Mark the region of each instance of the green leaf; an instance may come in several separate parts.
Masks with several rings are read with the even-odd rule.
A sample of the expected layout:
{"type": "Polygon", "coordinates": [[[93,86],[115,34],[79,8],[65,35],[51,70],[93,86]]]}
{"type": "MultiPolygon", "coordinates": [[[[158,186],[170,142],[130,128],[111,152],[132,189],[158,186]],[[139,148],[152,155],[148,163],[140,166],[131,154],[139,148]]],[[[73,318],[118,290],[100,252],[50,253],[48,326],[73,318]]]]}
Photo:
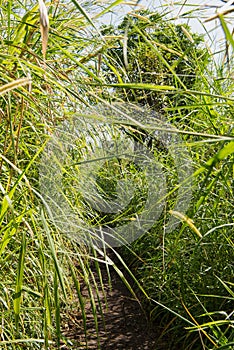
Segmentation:
{"type": "Polygon", "coordinates": [[[125,2],[125,0],[117,0],[115,1],[107,7],[101,12],[95,16],[95,18],[99,18],[100,17],[106,13],[110,12],[110,10],[114,7],[118,5],[120,5],[120,4],[125,2]]]}
{"type": "Polygon", "coordinates": [[[57,273],[62,290],[65,298],[66,298],[66,289],[64,280],[61,267],[58,260],[56,251],[53,239],[50,233],[50,230],[46,221],[43,211],[42,210],[41,215],[42,221],[47,237],[50,249],[54,263],[55,268],[57,273]]]}
{"type": "Polygon", "coordinates": [[[144,84],[145,83],[118,83],[114,84],[104,84],[102,85],[107,86],[121,88],[129,89],[146,90],[154,90],[161,92],[159,91],[163,91],[168,90],[173,91],[177,89],[173,86],[165,85],[144,84]]]}
{"type": "Polygon", "coordinates": [[[18,265],[17,274],[15,291],[14,298],[14,310],[15,314],[16,326],[17,331],[18,331],[19,323],[19,316],[21,303],[22,297],[22,286],[23,282],[24,266],[25,257],[26,249],[26,241],[25,234],[23,231],[19,258],[18,265]]]}
{"type": "Polygon", "coordinates": [[[221,149],[217,154],[215,158],[219,160],[223,160],[224,159],[228,156],[234,153],[234,141],[232,141],[230,142],[221,149]]]}
{"type": "Polygon", "coordinates": [[[218,14],[220,15],[218,16],[220,20],[222,27],[226,37],[227,41],[229,41],[232,46],[233,50],[234,48],[234,42],[233,35],[230,31],[226,23],[222,14],[218,14]]]}
{"type": "Polygon", "coordinates": [[[88,14],[79,3],[75,0],[71,0],[76,7],[77,7],[80,12],[86,19],[95,29],[100,36],[102,37],[101,33],[100,32],[94,23],[91,18],[88,14]]]}

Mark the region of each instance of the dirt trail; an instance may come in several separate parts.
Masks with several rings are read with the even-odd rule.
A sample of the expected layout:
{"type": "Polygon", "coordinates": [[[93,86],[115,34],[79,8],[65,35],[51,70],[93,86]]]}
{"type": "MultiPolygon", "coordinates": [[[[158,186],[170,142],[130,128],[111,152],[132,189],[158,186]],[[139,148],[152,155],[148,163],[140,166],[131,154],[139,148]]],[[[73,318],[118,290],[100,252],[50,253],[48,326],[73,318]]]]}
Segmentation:
{"type": "MultiPolygon", "coordinates": [[[[106,295],[107,309],[105,305],[105,299],[102,292],[98,293],[101,301],[103,313],[105,321],[105,327],[100,312],[98,312],[98,321],[100,348],[102,350],[167,350],[167,345],[159,337],[160,332],[157,326],[149,324],[143,311],[138,302],[133,297],[125,285],[115,271],[111,270],[112,287],[110,288],[108,281],[108,276],[105,268],[103,268],[102,273],[104,288],[106,295]]],[[[86,345],[81,314],[80,312],[70,314],[70,318],[67,320],[63,331],[63,335],[70,339],[73,344],[67,346],[63,345],[61,349],[86,349],[86,345]]],[[[98,350],[98,338],[96,334],[91,304],[90,303],[87,288],[83,287],[82,293],[87,302],[86,306],[87,324],[87,350],[98,350]]],[[[96,299],[96,306],[98,304],[96,299]]]]}

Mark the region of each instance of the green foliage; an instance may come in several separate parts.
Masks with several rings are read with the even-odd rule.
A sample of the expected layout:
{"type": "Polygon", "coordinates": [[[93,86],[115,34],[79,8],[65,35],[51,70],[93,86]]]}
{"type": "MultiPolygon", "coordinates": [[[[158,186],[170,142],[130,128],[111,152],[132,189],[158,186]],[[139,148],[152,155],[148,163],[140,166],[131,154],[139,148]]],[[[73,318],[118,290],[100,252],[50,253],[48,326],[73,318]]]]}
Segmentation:
{"type": "MultiPolygon", "coordinates": [[[[129,14],[118,27],[103,27],[100,32],[91,13],[97,2],[85,2],[85,6],[75,1],[51,2],[49,10],[50,30],[46,61],[42,58],[38,5],[36,1],[0,1],[1,36],[0,41],[0,263],[1,276],[0,281],[1,349],[56,349],[64,342],[68,347],[72,344],[62,334],[63,317],[68,319],[70,310],[80,309],[86,335],[87,329],[85,302],[81,289],[81,283],[86,284],[98,333],[97,311],[100,307],[99,301],[95,301],[94,293],[104,289],[98,261],[102,260],[106,265],[111,264],[134,296],[139,289],[151,305],[143,304],[153,319],[159,321],[169,335],[168,349],[202,349],[231,349],[233,340],[233,280],[233,173],[234,156],[233,143],[234,89],[232,73],[222,65],[209,72],[206,64],[212,59],[202,45],[202,38],[192,33],[187,26],[176,25],[164,19],[159,13],[139,12],[129,14]],[[137,102],[169,116],[170,122],[177,121],[177,128],[190,152],[193,168],[193,197],[187,213],[181,213],[181,224],[167,235],[163,228],[174,209],[178,178],[173,160],[165,147],[152,138],[148,139],[143,116],[138,129],[132,120],[113,121],[113,129],[124,131],[133,140],[148,147],[167,175],[168,192],[165,211],[149,232],[132,244],[115,253],[121,265],[135,282],[134,287],[127,282],[121,270],[110,259],[105,251],[96,251],[75,243],[63,234],[43,211],[43,198],[39,193],[39,159],[56,126],[87,106],[94,105],[101,101],[105,105],[114,100],[137,102]],[[94,259],[99,281],[95,281],[89,258],[94,259]],[[190,221],[203,235],[198,238],[190,221]]],[[[100,200],[115,200],[117,195],[116,185],[118,181],[133,181],[136,193],[126,208],[117,216],[103,213],[90,206],[76,189],[79,178],[69,166],[64,173],[65,195],[82,219],[92,226],[111,223],[114,227],[132,219],[133,214],[141,212],[148,191],[145,174],[135,165],[117,157],[107,161],[97,174],[100,200]]],[[[79,138],[74,160],[78,162],[91,143],[79,138]]],[[[124,1],[114,1],[94,16],[99,16],[124,1]]],[[[222,16],[221,23],[228,41],[233,45],[233,40],[222,16]]],[[[85,124],[95,123],[95,116],[85,116],[85,124]]],[[[80,348],[79,341],[74,346],[80,348]]]]}
{"type": "Polygon", "coordinates": [[[184,25],[176,25],[171,22],[164,19],[159,13],[153,13],[146,10],[127,15],[118,27],[104,27],[101,32],[106,35],[110,34],[115,35],[118,39],[114,42],[113,47],[107,49],[103,54],[105,58],[106,67],[104,69],[106,79],[112,83],[141,83],[162,86],[170,86],[179,89],[175,93],[170,91],[145,91],[145,89],[131,90],[133,89],[124,90],[116,89],[116,96],[132,102],[138,102],[143,105],[147,105],[151,107],[156,111],[162,113],[166,107],[184,106],[191,103],[191,98],[183,94],[183,90],[190,90],[195,89],[199,85],[200,75],[204,73],[209,57],[207,50],[201,45],[203,42],[203,37],[192,33],[188,26],[184,25]]]}
{"type": "MultiPolygon", "coordinates": [[[[151,107],[155,111],[166,114],[171,122],[176,121],[177,129],[184,133],[184,139],[192,157],[194,170],[193,199],[187,214],[203,237],[199,241],[192,228],[191,221],[182,221],[181,226],[168,234],[163,228],[169,217],[166,213],[147,234],[128,247],[123,248],[121,252],[148,294],[154,301],[150,303],[149,309],[153,317],[164,326],[171,340],[167,348],[176,349],[179,345],[186,349],[201,349],[200,337],[193,330],[201,329],[204,349],[226,346],[231,349],[230,340],[233,336],[232,315],[233,292],[231,288],[228,292],[225,285],[220,280],[231,284],[233,252],[232,234],[233,230],[233,125],[233,100],[232,96],[233,86],[229,79],[230,73],[225,67],[219,67],[218,71],[209,71],[207,63],[213,59],[202,45],[202,37],[192,34],[188,27],[165,22],[158,14],[144,13],[128,15],[117,28],[111,27],[103,28],[103,33],[117,36],[113,46],[104,52],[104,75],[114,88],[114,99],[135,102],[151,107]],[[180,334],[181,327],[186,327],[183,317],[195,322],[196,327],[189,327],[193,332],[180,334]],[[166,86],[174,87],[175,91],[166,90],[166,86]],[[178,345],[173,334],[178,334],[178,345]],[[175,312],[169,314],[165,308],[175,312]]],[[[172,170],[174,166],[173,160],[168,157],[167,150],[156,143],[153,149],[156,156],[171,175],[171,179],[167,178],[169,189],[173,188],[178,180],[172,170]]],[[[167,208],[173,208],[174,202],[173,196],[167,196],[167,208]]],[[[139,142],[143,141],[132,132],[132,137],[139,142]]]]}

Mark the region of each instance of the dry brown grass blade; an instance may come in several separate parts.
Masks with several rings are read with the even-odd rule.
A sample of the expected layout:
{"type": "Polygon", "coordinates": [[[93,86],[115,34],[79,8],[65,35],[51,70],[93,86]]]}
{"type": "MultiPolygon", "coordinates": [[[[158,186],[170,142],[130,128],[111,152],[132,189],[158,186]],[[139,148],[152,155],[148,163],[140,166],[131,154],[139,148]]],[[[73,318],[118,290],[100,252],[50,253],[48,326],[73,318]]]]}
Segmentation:
{"type": "Polygon", "coordinates": [[[39,0],[40,21],[40,27],[42,39],[42,52],[44,60],[45,60],[46,56],[47,46],[48,42],[49,28],[49,20],[47,8],[43,0],[39,0]]]}

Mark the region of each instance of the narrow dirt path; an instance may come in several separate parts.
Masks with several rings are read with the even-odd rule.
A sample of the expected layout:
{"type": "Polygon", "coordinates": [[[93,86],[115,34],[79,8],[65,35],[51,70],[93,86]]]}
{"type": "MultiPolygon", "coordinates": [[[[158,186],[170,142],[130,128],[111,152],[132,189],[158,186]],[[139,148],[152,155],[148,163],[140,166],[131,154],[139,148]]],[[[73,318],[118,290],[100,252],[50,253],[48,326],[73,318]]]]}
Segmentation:
{"type": "MultiPolygon", "coordinates": [[[[98,319],[99,337],[100,344],[98,348],[98,338],[96,332],[94,319],[87,289],[86,287],[83,288],[82,293],[87,302],[86,306],[87,326],[87,348],[84,333],[81,312],[74,312],[66,322],[63,330],[63,334],[66,338],[71,340],[71,345],[63,345],[60,349],[79,349],[98,350],[99,348],[102,350],[167,350],[167,344],[161,340],[159,336],[161,332],[156,325],[149,324],[144,313],[137,300],[135,300],[125,285],[115,271],[111,270],[112,287],[109,286],[108,275],[104,266],[102,270],[103,283],[106,296],[107,308],[105,302],[105,298],[100,288],[99,297],[101,301],[105,324],[104,326],[100,311],[97,316],[98,319]]],[[[96,299],[96,306],[98,304],[96,299]]]]}

